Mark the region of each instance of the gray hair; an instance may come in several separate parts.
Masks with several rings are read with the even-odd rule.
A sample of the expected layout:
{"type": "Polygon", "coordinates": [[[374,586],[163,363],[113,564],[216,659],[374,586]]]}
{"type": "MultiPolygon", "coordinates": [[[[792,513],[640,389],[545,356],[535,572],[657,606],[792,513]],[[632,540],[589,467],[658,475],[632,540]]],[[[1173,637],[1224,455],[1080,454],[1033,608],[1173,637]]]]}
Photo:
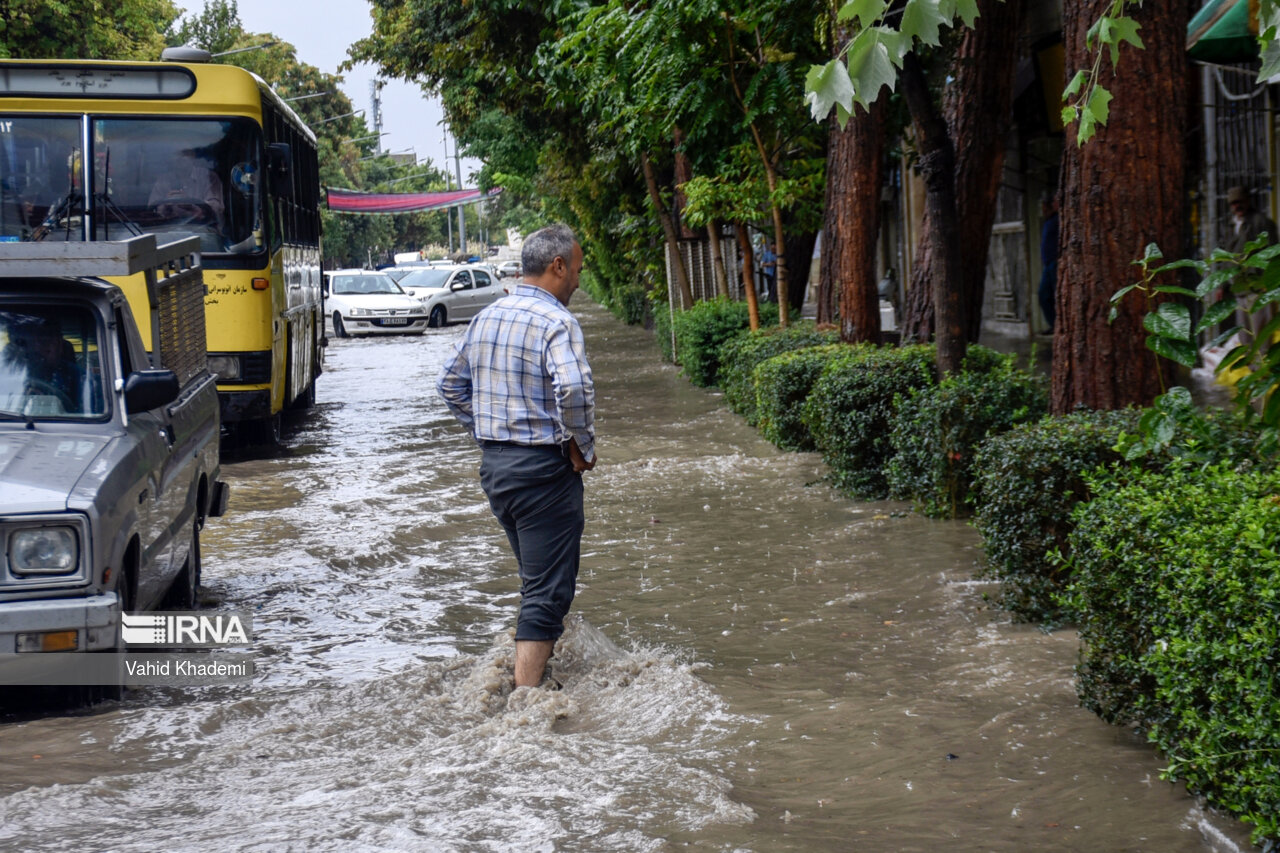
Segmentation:
{"type": "Polygon", "coordinates": [[[522,275],[537,277],[542,275],[558,256],[568,265],[573,261],[573,248],[578,242],[572,230],[565,224],[556,224],[537,230],[524,239],[521,253],[522,275]]]}

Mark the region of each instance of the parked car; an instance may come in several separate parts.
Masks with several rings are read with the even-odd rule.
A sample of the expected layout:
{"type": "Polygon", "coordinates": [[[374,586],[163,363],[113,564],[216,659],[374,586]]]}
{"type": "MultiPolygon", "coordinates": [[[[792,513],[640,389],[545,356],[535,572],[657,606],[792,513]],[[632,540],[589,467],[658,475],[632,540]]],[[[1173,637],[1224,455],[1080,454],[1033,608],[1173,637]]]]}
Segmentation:
{"type": "Polygon", "coordinates": [[[469,320],[485,307],[505,295],[506,289],[497,284],[492,270],[485,265],[472,264],[452,267],[435,268],[418,271],[403,279],[402,287],[420,301],[429,316],[428,324],[433,327],[440,327],[449,322],[469,320]]]}
{"type": "Polygon", "coordinates": [[[496,265],[496,274],[499,278],[503,278],[507,276],[519,276],[523,273],[520,260],[506,260],[496,265]]]}
{"type": "Polygon", "coordinates": [[[331,318],[334,335],[338,337],[369,334],[424,333],[427,327],[428,313],[419,300],[408,294],[387,273],[367,270],[349,269],[325,273],[326,314],[331,318]]]}

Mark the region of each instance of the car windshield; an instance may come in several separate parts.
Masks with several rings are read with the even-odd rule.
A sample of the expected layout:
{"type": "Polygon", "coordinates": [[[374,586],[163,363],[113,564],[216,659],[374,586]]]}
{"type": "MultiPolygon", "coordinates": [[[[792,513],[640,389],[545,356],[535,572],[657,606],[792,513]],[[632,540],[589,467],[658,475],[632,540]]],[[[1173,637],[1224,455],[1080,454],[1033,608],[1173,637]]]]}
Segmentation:
{"type": "Polygon", "coordinates": [[[401,280],[403,285],[410,288],[420,288],[439,289],[445,286],[453,270],[445,268],[432,268],[415,272],[401,280]]]}
{"type": "Polygon", "coordinates": [[[337,295],[374,294],[403,294],[404,292],[397,283],[388,276],[381,273],[358,273],[356,274],[341,274],[332,276],[332,294],[337,295]]]}
{"type": "Polygon", "coordinates": [[[81,306],[45,305],[0,303],[0,415],[81,419],[99,418],[107,412],[103,390],[99,328],[93,313],[81,306]]]}
{"type": "Polygon", "coordinates": [[[0,241],[79,241],[85,239],[86,215],[83,187],[86,170],[91,182],[89,217],[92,239],[124,239],[146,233],[161,235],[163,241],[197,235],[204,253],[241,253],[262,248],[257,154],[261,134],[252,120],[45,117],[13,115],[0,118],[0,241]],[[84,169],[82,121],[88,121],[92,169],[84,169]]]}

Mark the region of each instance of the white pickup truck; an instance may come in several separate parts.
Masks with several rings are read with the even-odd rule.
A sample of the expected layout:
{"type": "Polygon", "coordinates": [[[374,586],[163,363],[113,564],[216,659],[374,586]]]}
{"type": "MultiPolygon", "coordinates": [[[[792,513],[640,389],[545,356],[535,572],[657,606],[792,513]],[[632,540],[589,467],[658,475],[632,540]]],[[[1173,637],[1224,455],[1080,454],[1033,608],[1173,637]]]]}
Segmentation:
{"type": "Polygon", "coordinates": [[[195,607],[201,569],[199,539],[206,518],[224,513],[228,491],[219,478],[219,407],[215,379],[206,366],[204,291],[198,243],[194,237],[158,247],[152,235],[121,242],[55,243],[0,243],[0,684],[7,664],[29,669],[34,657],[49,652],[115,651],[121,649],[120,613],[158,608],[182,610],[195,607]],[[150,316],[136,318],[122,290],[101,277],[146,276],[150,316]],[[146,352],[137,324],[148,323],[156,351],[146,352]]]}

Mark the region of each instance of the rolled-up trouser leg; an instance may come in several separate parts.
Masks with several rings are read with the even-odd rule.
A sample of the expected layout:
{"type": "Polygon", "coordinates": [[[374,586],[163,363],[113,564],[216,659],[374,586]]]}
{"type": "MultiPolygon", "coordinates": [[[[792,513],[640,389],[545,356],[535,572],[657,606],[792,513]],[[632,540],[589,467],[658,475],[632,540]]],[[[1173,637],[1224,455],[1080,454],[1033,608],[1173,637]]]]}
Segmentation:
{"type": "Polygon", "coordinates": [[[573,601],[580,557],[580,541],[584,526],[582,479],[556,446],[521,447],[510,445],[484,446],[480,478],[495,516],[504,528],[517,559],[521,581],[521,605],[517,623],[516,640],[556,640],[563,634],[563,620],[573,601]]]}

